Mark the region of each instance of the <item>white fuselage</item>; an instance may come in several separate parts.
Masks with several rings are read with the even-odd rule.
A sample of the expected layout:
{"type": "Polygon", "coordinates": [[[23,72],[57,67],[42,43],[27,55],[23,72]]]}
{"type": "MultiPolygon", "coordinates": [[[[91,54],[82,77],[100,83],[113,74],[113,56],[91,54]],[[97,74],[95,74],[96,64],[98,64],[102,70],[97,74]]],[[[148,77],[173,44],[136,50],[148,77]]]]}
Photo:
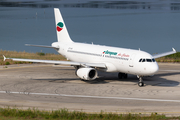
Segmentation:
{"type": "Polygon", "coordinates": [[[81,43],[71,42],[64,43],[66,42],[56,42],[52,43],[52,47],[53,46],[61,48],[58,51],[59,53],[68,59],[72,61],[78,62],[95,63],[103,63],[106,65],[106,69],[103,69],[104,71],[109,72],[120,72],[124,73],[137,75],[142,76],[149,76],[155,74],[158,70],[159,68],[157,63],[149,53],[143,51],[114,47],[105,46],[99,45],[81,43]]]}

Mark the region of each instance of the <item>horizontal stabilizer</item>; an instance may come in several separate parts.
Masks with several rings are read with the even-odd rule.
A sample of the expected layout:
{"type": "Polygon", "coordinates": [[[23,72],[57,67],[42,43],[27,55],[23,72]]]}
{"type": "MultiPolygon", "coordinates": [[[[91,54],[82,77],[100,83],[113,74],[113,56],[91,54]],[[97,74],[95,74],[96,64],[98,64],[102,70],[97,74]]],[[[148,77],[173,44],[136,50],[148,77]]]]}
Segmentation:
{"type": "Polygon", "coordinates": [[[39,45],[34,45],[30,44],[26,44],[24,45],[28,46],[41,47],[48,48],[52,48],[57,49],[59,48],[51,46],[39,45]]]}

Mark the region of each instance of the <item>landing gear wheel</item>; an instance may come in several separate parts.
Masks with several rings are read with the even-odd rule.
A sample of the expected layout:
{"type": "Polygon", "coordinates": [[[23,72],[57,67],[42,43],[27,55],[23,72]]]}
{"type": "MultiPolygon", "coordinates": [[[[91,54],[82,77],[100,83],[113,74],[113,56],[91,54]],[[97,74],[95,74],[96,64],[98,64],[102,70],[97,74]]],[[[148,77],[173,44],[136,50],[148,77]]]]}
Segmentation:
{"type": "Polygon", "coordinates": [[[125,73],[118,73],[118,78],[120,79],[125,78],[123,79],[127,79],[128,75],[125,73]]]}
{"type": "Polygon", "coordinates": [[[123,78],[123,73],[118,73],[118,78],[121,79],[123,78]]]}
{"type": "Polygon", "coordinates": [[[138,86],[141,87],[145,86],[144,85],[144,82],[138,82],[138,86]]]}
{"type": "Polygon", "coordinates": [[[128,75],[129,74],[125,74],[124,72],[124,78],[127,79],[128,75]]]}
{"type": "Polygon", "coordinates": [[[143,81],[142,76],[138,76],[139,80],[138,85],[139,87],[143,87],[144,86],[144,82],[143,81]]]}

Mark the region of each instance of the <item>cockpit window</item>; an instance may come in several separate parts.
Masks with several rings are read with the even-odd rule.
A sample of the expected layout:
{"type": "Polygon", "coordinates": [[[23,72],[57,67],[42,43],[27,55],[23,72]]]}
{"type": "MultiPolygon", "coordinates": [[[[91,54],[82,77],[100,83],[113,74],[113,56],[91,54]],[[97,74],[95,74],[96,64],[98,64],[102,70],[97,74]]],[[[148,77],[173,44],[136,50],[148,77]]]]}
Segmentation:
{"type": "Polygon", "coordinates": [[[152,62],[152,60],[150,59],[146,59],[147,62],[152,62]]]}
{"type": "Polygon", "coordinates": [[[142,58],[138,61],[141,62],[155,62],[155,59],[144,59],[142,58]]]}
{"type": "Polygon", "coordinates": [[[142,62],[145,62],[145,59],[143,59],[142,62]]]}

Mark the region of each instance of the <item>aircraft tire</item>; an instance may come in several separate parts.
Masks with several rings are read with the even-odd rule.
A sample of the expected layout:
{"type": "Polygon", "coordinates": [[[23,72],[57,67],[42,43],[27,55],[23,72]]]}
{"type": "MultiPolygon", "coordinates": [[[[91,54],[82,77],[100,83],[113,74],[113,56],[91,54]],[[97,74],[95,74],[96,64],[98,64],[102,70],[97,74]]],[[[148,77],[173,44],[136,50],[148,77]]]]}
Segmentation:
{"type": "Polygon", "coordinates": [[[118,78],[121,79],[123,78],[123,73],[118,72],[120,73],[118,73],[118,78]]]}
{"type": "Polygon", "coordinates": [[[144,85],[144,82],[138,82],[138,86],[141,87],[145,86],[144,85]]]}
{"type": "Polygon", "coordinates": [[[118,76],[119,79],[125,78],[123,79],[127,79],[128,75],[125,73],[120,73],[119,71],[118,76]]]}
{"type": "Polygon", "coordinates": [[[127,79],[128,75],[129,74],[124,73],[124,78],[127,79]]]}

